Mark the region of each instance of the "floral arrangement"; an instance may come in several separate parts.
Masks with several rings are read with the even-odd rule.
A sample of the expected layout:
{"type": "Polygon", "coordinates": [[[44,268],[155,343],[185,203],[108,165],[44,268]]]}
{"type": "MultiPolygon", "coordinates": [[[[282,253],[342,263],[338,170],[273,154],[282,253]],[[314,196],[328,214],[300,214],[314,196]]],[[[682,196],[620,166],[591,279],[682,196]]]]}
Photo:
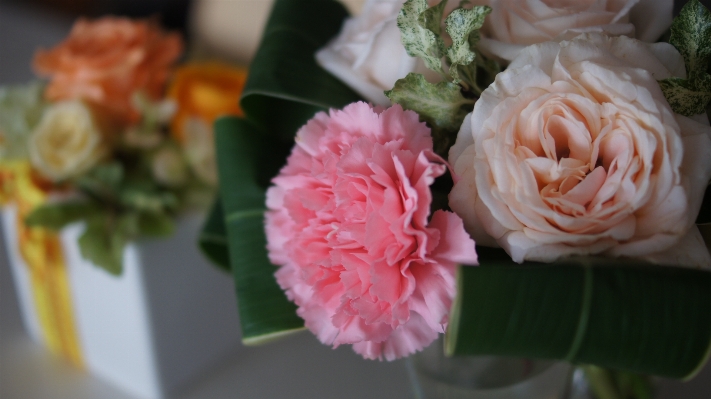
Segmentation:
{"type": "Polygon", "coordinates": [[[24,86],[0,88],[0,184],[3,202],[11,201],[18,205],[19,228],[30,235],[42,228],[58,230],[68,224],[83,221],[86,227],[78,242],[83,257],[113,274],[121,274],[123,249],[128,242],[141,236],[166,236],[172,233],[176,216],[185,209],[204,207],[217,186],[212,123],[221,114],[241,115],[235,99],[240,95],[246,76],[246,71],[215,63],[190,63],[180,66],[175,65],[183,50],[183,42],[178,34],[163,31],[155,21],[108,17],[96,20],[78,20],[65,40],[49,50],[39,50],[34,57],[33,68],[46,82],[37,81],[24,86]]]}
{"type": "Polygon", "coordinates": [[[711,134],[706,108],[711,100],[711,14],[699,1],[690,0],[672,24],[672,1],[531,2],[510,0],[466,1],[367,1],[360,16],[349,18],[337,3],[323,0],[307,6],[294,0],[279,0],[275,5],[241,99],[245,118],[223,118],[216,122],[220,192],[203,232],[202,248],[234,273],[245,344],[258,343],[306,326],[327,345],[349,344],[365,358],[391,360],[418,352],[443,333],[448,354],[488,354],[556,359],[678,378],[689,378],[705,364],[711,344],[709,251],[698,226],[708,222],[707,186],[711,177],[711,134]],[[655,42],[671,26],[665,41],[655,42]],[[298,30],[301,39],[284,33],[298,30]]]}

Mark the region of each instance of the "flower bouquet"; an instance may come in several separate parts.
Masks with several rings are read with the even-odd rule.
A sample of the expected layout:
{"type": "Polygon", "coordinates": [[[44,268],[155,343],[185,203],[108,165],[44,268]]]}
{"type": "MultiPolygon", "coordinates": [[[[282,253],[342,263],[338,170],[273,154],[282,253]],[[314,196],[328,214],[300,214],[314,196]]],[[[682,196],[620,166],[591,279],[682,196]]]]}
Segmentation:
{"type": "Polygon", "coordinates": [[[212,123],[219,114],[240,115],[241,111],[235,101],[243,87],[247,71],[216,63],[190,63],[175,67],[183,48],[181,36],[161,30],[154,21],[106,18],[77,21],[66,39],[52,49],[37,51],[32,67],[48,81],[0,89],[0,198],[3,204],[3,228],[24,323],[31,336],[68,360],[142,398],[164,397],[239,343],[232,284],[222,273],[198,265],[206,263],[194,246],[206,206],[214,195],[216,176],[212,123]]]}
{"type": "MultiPolygon", "coordinates": [[[[672,25],[668,42],[647,43],[660,37],[671,23],[672,2],[560,2],[550,6],[543,2],[490,1],[482,5],[469,1],[367,1],[360,16],[348,19],[344,7],[333,1],[277,0],[240,100],[245,118],[220,118],[215,124],[220,192],[203,231],[202,249],[234,274],[244,343],[255,344],[306,327],[327,345],[351,344],[364,358],[392,360],[418,352],[444,333],[445,352],[450,355],[491,355],[563,360],[621,371],[690,379],[707,361],[711,340],[711,257],[697,225],[708,222],[709,206],[706,190],[711,174],[711,132],[706,111],[710,99],[711,13],[696,0],[689,1],[672,25]]],[[[608,397],[645,396],[619,382],[608,397]]]]}

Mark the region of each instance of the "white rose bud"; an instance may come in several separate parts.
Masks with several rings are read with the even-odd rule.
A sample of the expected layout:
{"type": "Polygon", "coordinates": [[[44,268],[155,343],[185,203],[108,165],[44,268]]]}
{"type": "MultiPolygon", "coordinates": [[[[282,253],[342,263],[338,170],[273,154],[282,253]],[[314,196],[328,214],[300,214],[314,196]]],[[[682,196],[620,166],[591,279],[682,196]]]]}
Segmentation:
{"type": "Polygon", "coordinates": [[[188,171],[187,166],[179,150],[172,146],[167,146],[158,150],[154,156],[152,162],[152,172],[155,179],[162,184],[171,187],[179,187],[186,183],[188,176],[188,171]]]}
{"type": "MultiPolygon", "coordinates": [[[[346,20],[339,35],[324,48],[317,52],[316,59],[321,66],[374,104],[390,106],[390,102],[383,92],[392,88],[397,80],[403,78],[410,72],[421,73],[432,83],[442,79],[437,73],[426,68],[422,59],[409,56],[401,42],[401,36],[397,23],[397,16],[405,0],[368,0],[364,6],[361,14],[346,20]]],[[[450,1],[446,11],[449,12],[455,7],[458,1],[450,1]]],[[[429,5],[439,3],[432,0],[429,5]]]]}
{"type": "Polygon", "coordinates": [[[83,103],[79,101],[58,102],[45,111],[38,125],[33,132],[29,141],[29,151],[31,163],[36,170],[45,177],[56,182],[79,176],[91,168],[108,155],[109,150],[90,109],[83,103]]]}

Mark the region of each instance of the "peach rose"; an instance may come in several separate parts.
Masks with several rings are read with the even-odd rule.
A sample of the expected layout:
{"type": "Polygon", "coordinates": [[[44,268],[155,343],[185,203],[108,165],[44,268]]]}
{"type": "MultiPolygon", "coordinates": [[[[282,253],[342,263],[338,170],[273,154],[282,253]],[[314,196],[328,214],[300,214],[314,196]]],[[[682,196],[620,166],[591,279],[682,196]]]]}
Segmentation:
{"type": "Polygon", "coordinates": [[[673,113],[656,80],[674,76],[685,77],[684,63],[677,50],[667,43],[648,44],[626,37],[611,38],[600,34],[585,34],[571,41],[543,43],[526,48],[483,94],[466,120],[450,153],[450,161],[459,179],[450,194],[450,207],[464,219],[466,228],[479,244],[500,245],[518,262],[532,260],[549,262],[564,256],[597,254],[641,258],[658,263],[706,267],[711,266],[711,258],[694,223],[711,173],[711,128],[705,115],[689,118],[673,113]]]}
{"type": "Polygon", "coordinates": [[[50,50],[39,50],[35,56],[33,65],[38,74],[51,78],[45,94],[50,101],[77,99],[86,100],[120,123],[136,123],[140,115],[131,103],[131,96],[138,91],[144,92],[153,99],[159,98],[163,93],[164,86],[169,76],[171,66],[181,54],[183,45],[180,36],[174,33],[165,33],[152,21],[134,21],[124,18],[107,17],[93,21],[81,19],[74,24],[68,38],[50,50]]]}
{"type": "Polygon", "coordinates": [[[480,49],[484,52],[506,62],[511,61],[525,46],[552,40],[557,41],[571,38],[583,32],[602,32],[613,35],[624,35],[637,38],[647,42],[654,42],[668,29],[672,21],[673,0],[490,0],[477,0],[476,4],[488,4],[493,8],[484,27],[485,36],[479,43],[480,49]]]}

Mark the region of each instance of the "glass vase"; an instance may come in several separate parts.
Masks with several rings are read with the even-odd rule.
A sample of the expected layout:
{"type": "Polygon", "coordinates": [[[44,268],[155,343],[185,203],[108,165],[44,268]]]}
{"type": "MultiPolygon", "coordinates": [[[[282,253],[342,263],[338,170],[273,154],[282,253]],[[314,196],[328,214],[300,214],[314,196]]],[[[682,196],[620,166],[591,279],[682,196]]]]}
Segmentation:
{"type": "Polygon", "coordinates": [[[562,362],[491,356],[479,356],[445,357],[441,338],[426,349],[408,358],[407,363],[415,398],[422,399],[565,399],[572,368],[569,364],[562,362]]]}

